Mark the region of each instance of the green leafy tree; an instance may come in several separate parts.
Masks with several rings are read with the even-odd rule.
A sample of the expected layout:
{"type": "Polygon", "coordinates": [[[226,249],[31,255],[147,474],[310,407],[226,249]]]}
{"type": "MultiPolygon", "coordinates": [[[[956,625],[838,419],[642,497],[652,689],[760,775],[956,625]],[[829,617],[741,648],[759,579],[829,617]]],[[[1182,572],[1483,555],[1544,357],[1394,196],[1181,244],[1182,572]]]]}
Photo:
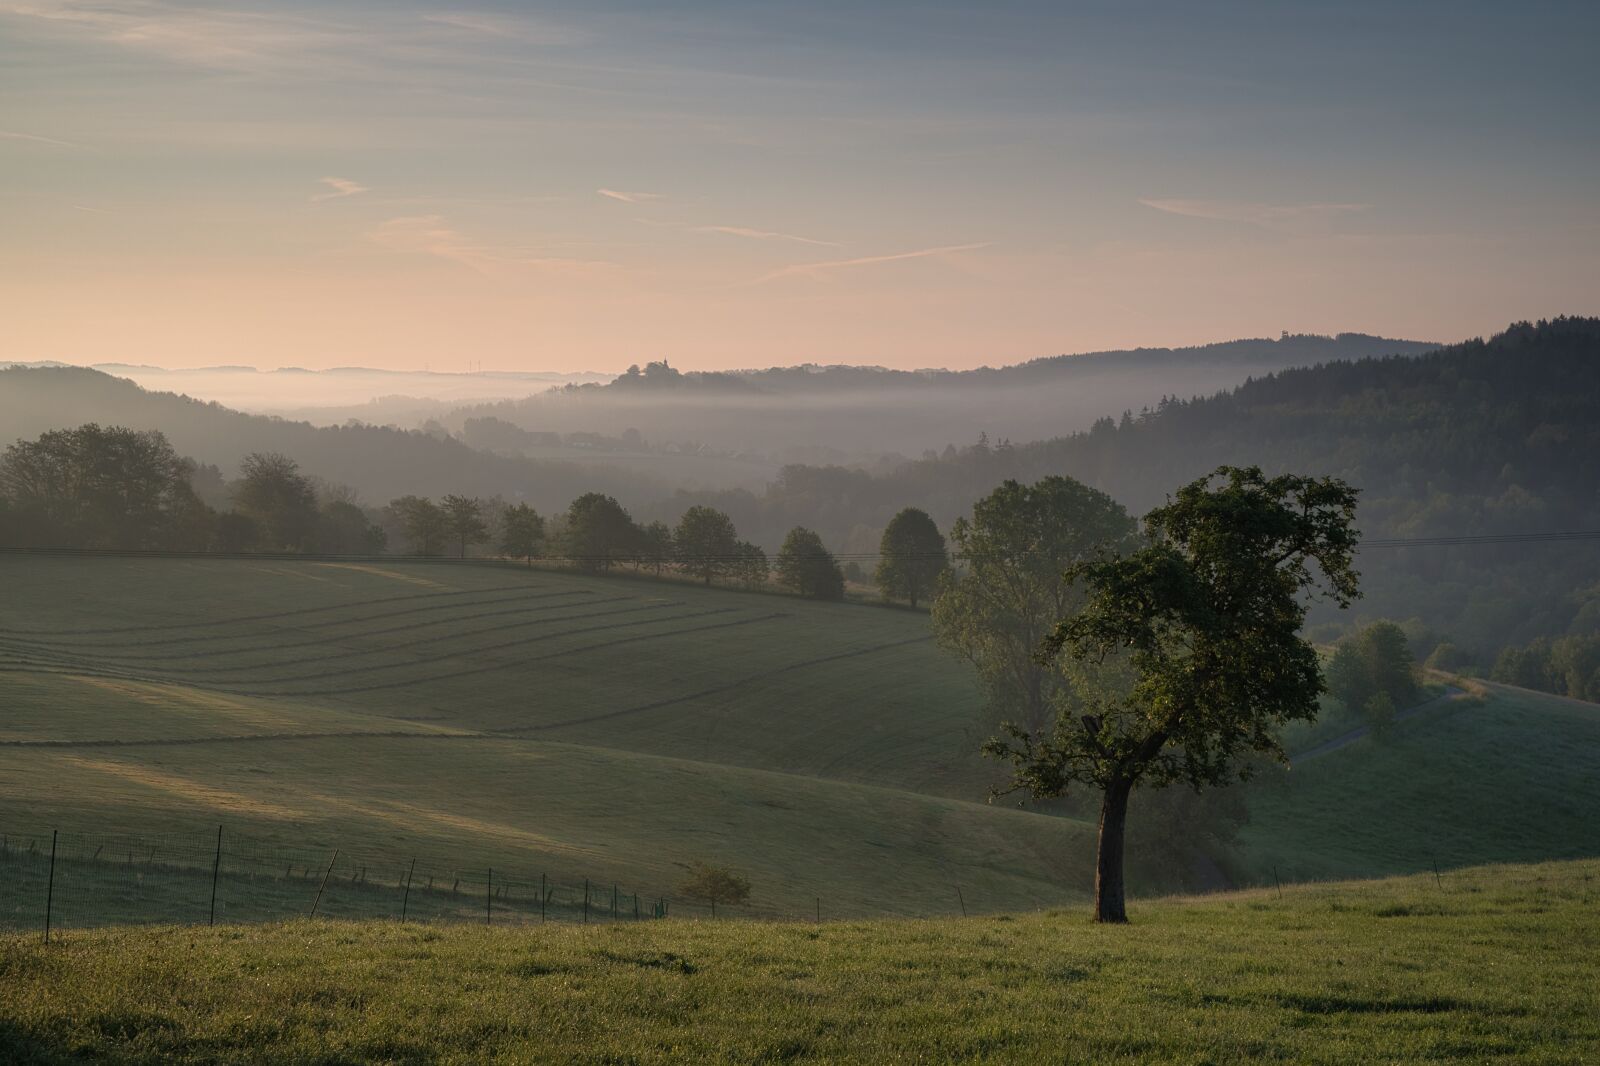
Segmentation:
{"type": "Polygon", "coordinates": [[[324,554],[380,554],[387,539],[383,529],[371,522],[359,506],[349,500],[329,500],[322,505],[319,512],[317,539],[317,550],[324,554]]]}
{"type": "Polygon", "coordinates": [[[506,507],[501,514],[499,551],[506,556],[525,558],[530,566],[533,558],[541,552],[545,536],[545,525],[543,519],[534,508],[526,504],[514,504],[506,507]]]}
{"type": "Polygon", "coordinates": [[[697,505],[686,510],[673,533],[673,556],[678,569],[710,585],[714,579],[734,573],[738,570],[738,540],[733,521],[726,513],[707,506],[697,505]]]}
{"type": "Polygon", "coordinates": [[[750,881],[727,867],[697,862],[691,864],[688,877],[679,888],[680,893],[687,898],[710,905],[713,918],[718,904],[731,905],[742,904],[748,900],[751,890],[750,881]]]}
{"type": "Polygon", "coordinates": [[[815,532],[797,526],[787,536],[778,555],[775,567],[778,583],[806,598],[824,600],[842,600],[844,595],[844,576],[835,558],[815,532]]]}
{"type": "Polygon", "coordinates": [[[1067,477],[1048,477],[1030,486],[1008,480],[974,506],[971,518],[958,518],[950,533],[963,569],[945,573],[931,615],[940,645],[966,659],[976,669],[988,694],[993,720],[1009,719],[1032,731],[1044,730],[1053,717],[1056,702],[1066,689],[1066,678],[1059,669],[1040,670],[1034,657],[1056,622],[1081,602],[1084,593],[1061,579],[1066,568],[1093,558],[1103,549],[1122,550],[1133,544],[1137,526],[1122,507],[1106,495],[1067,477]]]}
{"type": "Polygon", "coordinates": [[[261,533],[261,547],[273,551],[301,551],[314,542],[319,522],[319,511],[314,487],[308,478],[299,473],[298,463],[281,453],[252,453],[241,461],[241,477],[232,487],[235,509],[253,520],[261,533]]]}
{"type": "Polygon", "coordinates": [[[660,521],[653,521],[639,528],[637,565],[650,568],[659,578],[665,566],[671,561],[673,550],[673,533],[671,527],[660,521]]]}
{"type": "Polygon", "coordinates": [[[913,608],[936,588],[938,580],[949,566],[945,540],[933,520],[925,511],[915,508],[905,508],[894,517],[885,529],[880,544],[881,559],[874,574],[876,583],[885,600],[905,599],[913,608]]]}
{"type": "Polygon", "coordinates": [[[212,515],[192,490],[193,463],[179,456],[161,433],[88,423],[77,428],[45,432],[35,440],[14,442],[0,457],[0,494],[7,502],[4,541],[13,546],[155,549],[202,549],[212,535],[212,515]]]}
{"type": "Polygon", "coordinates": [[[412,553],[421,556],[436,556],[442,553],[451,532],[444,511],[430,500],[412,495],[407,495],[392,501],[389,506],[389,510],[405,535],[412,553]]]}
{"type": "Polygon", "coordinates": [[[1373,693],[1361,708],[1367,722],[1372,736],[1381,741],[1389,737],[1396,719],[1396,708],[1394,700],[1387,691],[1380,690],[1373,693]]]}
{"type": "Polygon", "coordinates": [[[1012,763],[1012,788],[1041,798],[1065,795],[1074,783],[1097,789],[1101,796],[1094,913],[1100,922],[1125,922],[1124,843],[1128,799],[1137,784],[1157,787],[1181,781],[1196,789],[1250,776],[1253,752],[1283,760],[1279,730],[1287,721],[1314,720],[1323,686],[1316,650],[1299,635],[1309,594],[1323,593],[1344,607],[1358,594],[1358,576],[1353,569],[1355,491],[1336,478],[1267,477],[1257,468],[1223,468],[1180,489],[1168,503],[1145,516],[1146,547],[1069,567],[1066,578],[1086,591],[1084,603],[1058,623],[1039,651],[1041,663],[1065,658],[1080,674],[1071,709],[1063,709],[1050,732],[1038,735],[1011,725],[984,750],[1012,763]]]}
{"type": "Polygon", "coordinates": [[[752,543],[740,541],[737,547],[737,564],[736,575],[739,582],[747,588],[760,588],[767,583],[770,571],[767,555],[760,547],[752,543]]]}
{"type": "Polygon", "coordinates": [[[612,497],[598,493],[587,493],[574,500],[567,510],[563,536],[565,553],[579,568],[593,572],[607,571],[614,565],[636,555],[639,541],[639,531],[626,510],[612,497]]]}
{"type": "Polygon", "coordinates": [[[1415,704],[1419,696],[1414,661],[1404,630],[1393,622],[1381,621],[1368,625],[1336,647],[1326,672],[1329,692],[1349,709],[1365,714],[1375,695],[1387,696],[1391,720],[1395,709],[1415,704]]]}
{"type": "Polygon", "coordinates": [[[459,556],[464,559],[468,546],[486,542],[489,538],[489,529],[484,517],[483,503],[477,499],[458,495],[447,495],[442,500],[441,507],[450,536],[458,545],[459,556]]]}

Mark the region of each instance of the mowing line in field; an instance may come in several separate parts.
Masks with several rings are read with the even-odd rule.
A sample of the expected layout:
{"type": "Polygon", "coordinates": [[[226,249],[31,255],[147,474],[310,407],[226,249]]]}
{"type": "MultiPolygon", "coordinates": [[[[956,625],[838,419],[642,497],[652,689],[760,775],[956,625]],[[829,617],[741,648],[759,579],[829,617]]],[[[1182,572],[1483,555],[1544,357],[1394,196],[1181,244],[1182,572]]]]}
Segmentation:
{"type": "Polygon", "coordinates": [[[932,636],[922,636],[797,662],[696,692],[663,699],[632,707],[585,717],[567,719],[556,722],[494,730],[499,734],[514,735],[569,727],[631,716],[681,703],[721,694],[783,674],[841,660],[864,656],[887,650],[930,641],[932,636]]]}
{"type": "MultiPolygon", "coordinates": [[[[390,634],[474,621],[487,618],[626,602],[645,604],[631,610],[653,609],[664,606],[683,606],[683,601],[663,601],[652,603],[636,597],[614,597],[600,600],[588,600],[581,604],[545,604],[512,607],[466,615],[454,615],[384,628],[277,643],[266,643],[198,652],[149,655],[113,655],[87,649],[92,658],[85,659],[84,653],[45,652],[62,660],[125,663],[183,662],[192,659],[250,655],[314,646],[325,647],[340,642],[370,639],[390,634]]],[[[473,630],[464,630],[428,640],[387,646],[393,648],[403,648],[414,644],[497,631],[509,627],[497,626],[473,630]]],[[[613,611],[532,619],[516,625],[534,625],[620,612],[613,611]]],[[[247,669],[242,667],[191,670],[186,673],[208,673],[247,669]]],[[[282,660],[284,665],[308,661],[319,661],[319,656],[308,659],[282,660]]],[[[242,635],[224,638],[207,638],[247,641],[251,636],[242,635]]],[[[8,648],[11,643],[0,638],[0,648],[8,648]]],[[[281,630],[286,633],[295,633],[303,630],[281,630]]]]}
{"type": "MultiPolygon", "coordinates": [[[[291,697],[343,695],[408,687],[516,668],[528,664],[628,644],[743,626],[790,617],[786,612],[774,612],[764,615],[657,633],[642,634],[573,648],[561,649],[534,656],[408,680],[378,683],[370,685],[314,690],[284,691],[259,691],[225,690],[235,695],[266,697],[291,697]]],[[[641,624],[636,622],[575,631],[532,640],[509,642],[480,649],[487,651],[519,646],[539,640],[585,632],[616,629],[641,624]]],[[[653,622],[668,621],[725,613],[735,608],[723,608],[675,618],[648,620],[653,622]]],[[[436,659],[459,659],[460,655],[446,655],[436,659]]]]}
{"type": "Polygon", "coordinates": [[[367,739],[443,739],[454,740],[473,739],[486,740],[501,739],[493,735],[473,732],[426,732],[411,730],[356,730],[358,731],[273,733],[220,735],[199,737],[51,740],[0,740],[0,748],[42,748],[55,749],[115,747],[180,746],[290,740],[367,739]]]}
{"type": "Polygon", "coordinates": [[[22,630],[0,627],[0,634],[20,634],[24,636],[70,636],[165,631],[216,626],[244,622],[262,621],[335,610],[372,606],[390,603],[485,594],[489,593],[525,591],[532,586],[526,584],[517,586],[496,586],[491,588],[430,593],[417,593],[336,604],[322,607],[300,608],[291,610],[221,619],[199,625],[192,623],[180,623],[81,629],[64,629],[44,630],[33,628],[22,630]]]}
{"type": "MultiPolygon", "coordinates": [[[[299,632],[357,624],[363,622],[484,605],[577,596],[593,596],[592,590],[579,589],[518,596],[515,600],[484,600],[480,602],[469,601],[452,604],[436,604],[351,618],[336,619],[290,626],[275,626],[269,631],[238,634],[183,635],[147,641],[87,642],[0,636],[0,643],[24,645],[42,650],[60,647],[70,649],[137,648],[248,639],[284,631],[299,632]]],[[[205,631],[234,623],[239,620],[225,620],[211,623],[194,623],[189,628],[205,631]]],[[[318,610],[330,610],[343,608],[324,608],[318,610]]]]}

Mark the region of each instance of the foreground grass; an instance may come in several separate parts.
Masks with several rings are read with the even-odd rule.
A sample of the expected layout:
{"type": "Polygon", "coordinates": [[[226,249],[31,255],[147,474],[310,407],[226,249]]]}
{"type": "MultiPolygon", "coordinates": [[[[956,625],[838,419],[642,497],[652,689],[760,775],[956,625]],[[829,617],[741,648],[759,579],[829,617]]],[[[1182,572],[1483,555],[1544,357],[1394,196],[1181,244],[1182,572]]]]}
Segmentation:
{"type": "Polygon", "coordinates": [[[1600,861],[1489,868],[1379,882],[1346,883],[1138,905],[1130,928],[1096,928],[1078,910],[986,918],[813,925],[666,921],[600,928],[548,927],[514,931],[376,923],[73,932],[47,949],[34,938],[0,940],[0,1060],[22,1063],[102,1057],[134,1062],[570,1061],[574,1062],[759,1061],[1219,1062],[1255,1058],[1302,1062],[1500,1061],[1570,1063],[1600,1058],[1600,861]]]}

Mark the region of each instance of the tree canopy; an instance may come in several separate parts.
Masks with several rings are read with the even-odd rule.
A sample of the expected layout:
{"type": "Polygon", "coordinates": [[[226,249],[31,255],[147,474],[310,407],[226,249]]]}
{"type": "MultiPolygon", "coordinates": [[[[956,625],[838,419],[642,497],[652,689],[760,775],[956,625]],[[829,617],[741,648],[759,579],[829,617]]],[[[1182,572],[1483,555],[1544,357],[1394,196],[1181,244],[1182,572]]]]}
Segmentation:
{"type": "Polygon", "coordinates": [[[949,566],[945,539],[928,513],[918,508],[904,508],[890,521],[883,534],[880,544],[881,558],[875,573],[876,583],[885,600],[905,600],[914,608],[934,590],[938,580],[949,566]]]}
{"type": "Polygon", "coordinates": [[[673,558],[680,570],[701,580],[708,586],[716,578],[737,572],[740,561],[738,557],[739,542],[733,522],[726,513],[704,505],[694,505],[685,511],[672,535],[673,558]]]}
{"type": "Polygon", "coordinates": [[[1161,786],[1181,781],[1197,789],[1250,775],[1249,754],[1283,758],[1278,729],[1290,720],[1314,720],[1324,686],[1315,649],[1299,635],[1308,595],[1324,594],[1343,607],[1358,594],[1358,576],[1353,568],[1355,491],[1337,479],[1265,475],[1257,468],[1223,468],[1184,487],[1145,517],[1146,546],[1070,566],[1065,579],[1085,591],[1083,603],[1059,621],[1039,650],[1042,664],[1065,658],[1076,672],[1070,702],[1048,731],[1032,732],[1013,725],[984,748],[1013,765],[1013,787],[1043,798],[1064,795],[1074,783],[1092,787],[1102,794],[1096,882],[1096,919],[1124,922],[1123,843],[1128,799],[1135,785],[1161,786]]]}
{"type": "Polygon", "coordinates": [[[842,600],[844,595],[844,576],[835,558],[815,532],[802,527],[796,527],[787,536],[778,555],[775,569],[780,584],[806,598],[825,600],[842,600]]]}
{"type": "Polygon", "coordinates": [[[563,535],[563,550],[583,570],[604,571],[636,554],[639,537],[637,528],[628,512],[611,496],[591,492],[578,497],[568,506],[563,535]]]}
{"type": "Polygon", "coordinates": [[[971,518],[958,518],[951,531],[961,569],[946,573],[931,615],[939,643],[970,661],[985,685],[995,719],[1012,719],[1035,731],[1048,724],[1065,681],[1059,670],[1040,670],[1035,657],[1042,640],[1084,595],[1060,579],[1064,569],[1095,557],[1101,550],[1122,550],[1133,543],[1136,525],[1119,504],[1102,493],[1066,477],[1047,477],[1030,486],[1007,480],[973,507],[971,518]]]}

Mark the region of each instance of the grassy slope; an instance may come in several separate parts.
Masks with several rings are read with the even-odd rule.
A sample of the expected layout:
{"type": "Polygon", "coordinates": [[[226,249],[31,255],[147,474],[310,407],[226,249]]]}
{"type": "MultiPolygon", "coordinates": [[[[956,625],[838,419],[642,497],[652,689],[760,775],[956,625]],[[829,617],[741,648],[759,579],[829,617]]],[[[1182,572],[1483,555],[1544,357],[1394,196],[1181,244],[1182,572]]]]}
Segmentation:
{"type": "Polygon", "coordinates": [[[666,922],[521,930],[341,923],[74,933],[47,949],[34,938],[0,939],[0,1057],[20,1064],[98,1055],[128,1062],[554,1061],[604,1063],[805,1061],[1216,1062],[1250,1058],[1313,1063],[1471,1061],[1572,1063],[1600,1057],[1600,862],[1492,867],[1389,881],[1315,886],[1140,904],[1129,928],[1096,927],[1074,912],[951,920],[829,924],[666,922]]]}
{"type": "Polygon", "coordinates": [[[1267,779],[1251,791],[1251,824],[1244,830],[1244,845],[1255,876],[1270,879],[1272,866],[1292,879],[1383,875],[1494,861],[1600,856],[1600,707],[1501,686],[1488,686],[1483,699],[1459,699],[1400,722],[1388,740],[1363,739],[1267,779]]]}
{"type": "Polygon", "coordinates": [[[744,868],[766,913],[811,912],[819,895],[831,914],[928,914],[956,909],[955,884],[978,909],[1030,906],[1068,900],[1088,886],[1086,827],[1074,822],[980,805],[986,779],[970,726],[977,698],[963,670],[930,645],[924,615],[621,579],[590,579],[511,568],[400,564],[361,568],[310,563],[0,557],[0,690],[0,806],[10,833],[49,827],[149,835],[226,823],[230,833],[307,849],[338,846],[386,869],[414,855],[519,873],[617,882],[650,895],[671,893],[686,862],[704,858],[744,868]]]}

